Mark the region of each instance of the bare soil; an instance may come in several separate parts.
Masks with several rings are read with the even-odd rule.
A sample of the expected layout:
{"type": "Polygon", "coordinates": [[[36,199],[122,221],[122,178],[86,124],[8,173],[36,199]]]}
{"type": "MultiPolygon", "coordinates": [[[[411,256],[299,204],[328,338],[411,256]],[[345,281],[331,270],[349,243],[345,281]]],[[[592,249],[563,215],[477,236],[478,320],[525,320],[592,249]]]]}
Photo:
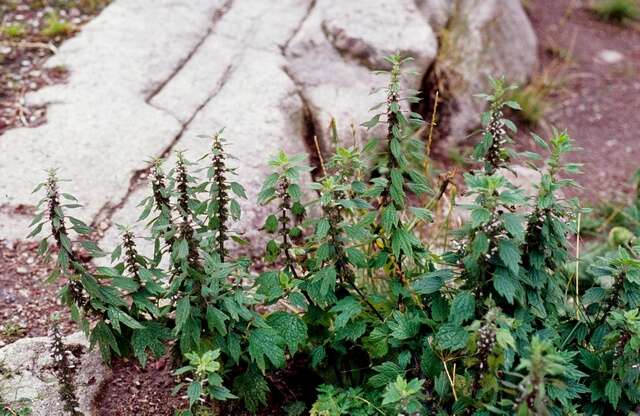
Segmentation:
{"type": "MultiPolygon", "coordinates": [[[[589,2],[570,0],[532,0],[527,3],[527,11],[538,35],[540,52],[540,72],[548,70],[557,86],[549,98],[550,107],[541,126],[535,127],[523,127],[523,131],[532,130],[549,135],[552,126],[566,130],[582,149],[571,156],[572,161],[584,163],[583,174],[576,178],[583,187],[577,195],[593,203],[599,200],[624,197],[632,191],[630,178],[640,166],[640,24],[619,25],[599,20],[585,5],[589,2]]],[[[518,146],[522,149],[535,149],[532,139],[523,134],[518,137],[518,146]]]]}
{"type": "Polygon", "coordinates": [[[60,326],[63,333],[68,334],[74,331],[76,327],[75,323],[70,319],[67,309],[59,301],[57,294],[62,282],[55,282],[50,284],[44,283],[51,271],[50,267],[42,262],[37,256],[37,243],[31,242],[20,242],[12,243],[0,240],[0,346],[26,336],[30,337],[47,335],[50,329],[52,314],[59,314],[61,319],[60,326]]]}
{"type": "Polygon", "coordinates": [[[118,359],[112,363],[112,377],[104,382],[102,389],[95,401],[96,416],[135,415],[173,416],[176,409],[184,409],[188,407],[188,401],[179,396],[173,396],[171,392],[175,385],[175,381],[171,373],[171,367],[169,359],[164,357],[158,360],[149,360],[145,369],[136,360],[118,359]]]}

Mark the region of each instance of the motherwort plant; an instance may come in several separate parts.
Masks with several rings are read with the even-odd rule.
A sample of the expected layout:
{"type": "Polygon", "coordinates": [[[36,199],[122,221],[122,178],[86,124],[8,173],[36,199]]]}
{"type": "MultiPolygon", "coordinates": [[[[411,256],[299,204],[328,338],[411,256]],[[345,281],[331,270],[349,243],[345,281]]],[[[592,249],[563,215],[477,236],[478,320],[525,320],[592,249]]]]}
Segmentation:
{"type": "Polygon", "coordinates": [[[53,279],[66,279],[60,295],[106,358],[132,354],[145,366],[148,355],[161,356],[170,345],[177,363],[178,391],[189,398],[189,415],[200,407],[217,407],[220,412],[258,411],[272,399],[281,396],[281,378],[293,372],[304,373],[317,394],[286,392],[287,410],[320,416],[359,415],[572,415],[633,414],[640,407],[640,247],[629,237],[617,249],[589,262],[572,258],[571,235],[580,232],[578,204],[564,196],[579,166],[564,160],[573,147],[567,132],[554,130],[548,140],[533,136],[542,154],[514,151],[510,136],[517,128],[507,117],[519,104],[506,98],[511,87],[502,80],[492,80],[493,92],[480,96],[488,102],[470,171],[464,173],[467,221],[452,231],[433,209],[457,177],[425,177],[422,117],[410,110],[418,92],[403,90],[406,58],[390,56],[385,100],[373,108],[374,116],[364,124],[370,133],[363,146],[337,147],[333,155],[319,155],[322,167],[311,184],[305,181],[306,157],[280,153],[269,162],[273,172],[267,177],[256,201],[271,210],[261,229],[270,237],[261,258],[240,257],[238,246],[249,243],[234,230],[241,215],[239,201],[248,197],[234,176],[222,131],[208,138],[211,150],[197,162],[189,162],[186,152],[176,153],[173,169],[163,170],[166,162],[155,161],[151,167],[149,196],[143,201],[141,219],[148,224],[149,236],[134,236],[124,227],[122,244],[112,252],[113,266],[93,269],[81,259],[80,249],[94,256],[102,254],[90,239],[90,228],[65,212],[77,205],[73,197],[60,191],[55,172],[40,186],[46,193],[34,222],[34,234],[49,229],[41,251],[57,258],[53,279]],[[538,170],[540,179],[533,195],[525,193],[507,175],[517,160],[538,170]],[[141,255],[135,240],[146,237],[155,243],[152,259],[141,255]],[[456,245],[441,245],[439,228],[454,235],[456,245]]]}

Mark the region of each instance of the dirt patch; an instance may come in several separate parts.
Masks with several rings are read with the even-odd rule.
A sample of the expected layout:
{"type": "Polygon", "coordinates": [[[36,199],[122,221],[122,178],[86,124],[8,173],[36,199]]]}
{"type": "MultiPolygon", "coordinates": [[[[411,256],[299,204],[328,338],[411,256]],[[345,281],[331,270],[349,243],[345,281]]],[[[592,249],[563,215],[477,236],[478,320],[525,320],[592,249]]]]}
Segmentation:
{"type": "MultiPolygon", "coordinates": [[[[171,375],[173,370],[170,358],[164,357],[158,360],[150,360],[144,370],[136,360],[122,359],[113,360],[112,377],[104,382],[100,392],[94,401],[97,416],[129,415],[150,416],[173,416],[175,411],[188,408],[188,402],[184,390],[176,395],[171,394],[177,380],[171,375]]],[[[308,368],[307,358],[299,355],[294,360],[290,360],[287,367],[268,375],[271,390],[269,404],[257,412],[257,416],[280,416],[284,414],[284,407],[296,401],[304,402],[308,409],[315,398],[316,387],[320,382],[316,375],[307,372],[303,373],[299,370],[308,368]]],[[[217,403],[213,414],[243,416],[249,416],[253,414],[242,409],[241,400],[229,400],[229,401],[217,403]]]]}
{"type": "Polygon", "coordinates": [[[188,402],[183,398],[174,396],[170,393],[176,384],[171,373],[170,359],[162,358],[158,360],[150,360],[144,370],[136,360],[122,359],[115,360],[112,364],[112,377],[104,382],[102,388],[95,401],[96,415],[101,416],[126,415],[173,416],[176,409],[188,408],[188,402]]]}
{"type": "Polygon", "coordinates": [[[49,284],[45,282],[51,271],[51,267],[42,263],[41,259],[37,256],[38,243],[32,242],[14,242],[0,241],[0,346],[23,337],[46,336],[50,328],[50,318],[52,314],[58,313],[62,319],[60,323],[61,332],[68,334],[76,330],[76,325],[70,318],[67,308],[60,303],[57,293],[62,284],[62,281],[49,284]]]}
{"type": "Polygon", "coordinates": [[[56,52],[57,48],[62,42],[75,34],[108,4],[111,0],[3,0],[0,6],[0,136],[8,129],[20,127],[36,127],[46,121],[46,108],[27,106],[25,102],[25,95],[40,88],[65,81],[68,73],[65,68],[43,69],[47,59],[56,52]]]}
{"type": "MultiPolygon", "coordinates": [[[[600,20],[581,2],[570,0],[532,0],[528,2],[527,10],[538,36],[540,47],[540,62],[543,69],[558,63],[559,59],[566,60],[563,70],[556,75],[558,86],[549,99],[550,107],[545,117],[547,125],[533,128],[524,126],[521,130],[525,133],[529,130],[549,133],[551,125],[566,130],[583,150],[575,153],[570,157],[572,161],[584,163],[584,173],[576,178],[584,188],[576,193],[589,201],[609,198],[632,191],[629,179],[640,166],[640,148],[638,132],[640,128],[640,30],[637,25],[618,25],[600,20]]],[[[535,149],[533,141],[522,133],[517,140],[520,149],[535,149]]]]}

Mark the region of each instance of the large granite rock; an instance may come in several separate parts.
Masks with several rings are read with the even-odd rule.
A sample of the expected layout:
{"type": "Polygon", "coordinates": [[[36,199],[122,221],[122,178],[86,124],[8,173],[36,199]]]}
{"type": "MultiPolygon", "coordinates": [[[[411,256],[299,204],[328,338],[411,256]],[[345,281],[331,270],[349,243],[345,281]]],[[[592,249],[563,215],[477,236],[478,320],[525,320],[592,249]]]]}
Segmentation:
{"type": "MultiPolygon", "coordinates": [[[[387,81],[384,77],[373,75],[372,70],[389,68],[383,57],[397,52],[415,58],[412,67],[418,74],[424,74],[436,55],[437,47],[437,37],[411,0],[399,0],[395,2],[376,0],[365,2],[345,2],[334,0],[318,0],[313,10],[289,44],[285,51],[288,72],[300,87],[301,94],[313,117],[314,131],[328,149],[328,127],[332,119],[336,120],[342,144],[351,144],[363,138],[366,133],[359,125],[371,117],[369,109],[385,98],[383,93],[371,94],[376,88],[385,86],[387,81]]],[[[416,89],[421,85],[421,75],[404,79],[406,86],[416,89]]]]}
{"type": "Polygon", "coordinates": [[[425,85],[435,87],[444,87],[440,94],[443,99],[446,119],[440,126],[449,142],[456,143],[463,141],[469,131],[479,125],[479,114],[485,107],[485,102],[472,96],[488,90],[490,77],[496,78],[505,77],[509,82],[523,84],[537,67],[537,39],[530,22],[519,0],[416,0],[419,6],[427,19],[440,27],[440,47],[436,61],[427,77],[425,85]],[[446,23],[442,24],[442,15],[447,16],[446,23]]]}
{"type": "MultiPolygon", "coordinates": [[[[537,41],[531,25],[519,0],[402,0],[395,2],[376,1],[364,2],[342,2],[330,0],[318,0],[314,9],[285,51],[289,63],[288,70],[300,87],[301,92],[314,116],[316,134],[327,142],[327,127],[331,118],[336,118],[343,143],[352,143],[354,128],[357,134],[365,133],[358,126],[369,118],[368,108],[380,101],[382,97],[370,95],[371,89],[385,85],[386,79],[372,76],[367,70],[388,68],[382,57],[395,52],[416,58],[411,69],[417,73],[416,77],[404,79],[405,86],[412,88],[441,88],[445,121],[441,126],[450,142],[460,142],[477,124],[485,103],[474,98],[474,94],[487,90],[489,76],[504,76],[512,82],[523,83],[531,74],[537,62],[537,41]]],[[[431,108],[423,108],[428,113],[431,108]]]]}
{"type": "MultiPolygon", "coordinates": [[[[451,114],[445,127],[456,142],[477,123],[482,104],[471,95],[485,89],[487,74],[522,81],[535,65],[535,36],[518,0],[367,0],[285,0],[274,2],[256,0],[116,0],[76,37],[66,42],[47,65],[65,65],[70,72],[69,81],[29,95],[28,103],[48,105],[48,122],[38,128],[10,130],[0,140],[0,238],[20,238],[27,234],[27,225],[37,197],[29,194],[47,167],[60,167],[60,177],[74,179],[63,188],[76,195],[85,206],[74,215],[86,221],[106,224],[104,244],[108,250],[118,243],[118,234],[113,224],[134,222],[139,212],[137,204],[144,191],[135,188],[136,179],[144,175],[150,157],[171,156],[176,149],[186,149],[190,158],[198,158],[210,145],[196,135],[213,133],[225,126],[230,151],[237,157],[238,180],[246,186],[249,200],[243,203],[244,215],[236,229],[257,240],[266,210],[254,204],[261,182],[270,169],[265,162],[281,149],[291,153],[314,153],[313,135],[318,135],[322,149],[329,152],[328,125],[335,118],[343,145],[363,142],[370,133],[358,126],[371,117],[369,108],[385,99],[384,92],[371,93],[386,84],[386,78],[372,74],[372,70],[386,67],[383,56],[396,52],[415,57],[411,67],[418,75],[402,80],[406,87],[420,88],[435,70],[445,73],[451,87],[444,93],[451,114]]],[[[262,251],[262,241],[255,240],[256,253],[262,251]]]]}
{"type": "Polygon", "coordinates": [[[147,97],[162,85],[189,56],[208,29],[212,18],[221,2],[216,0],[117,0],[110,5],[77,36],[64,43],[57,54],[46,63],[48,67],[64,66],[71,74],[68,83],[48,87],[28,96],[28,104],[47,104],[47,123],[34,129],[23,128],[7,131],[0,139],[0,208],[0,238],[24,238],[30,219],[28,215],[17,215],[10,207],[35,205],[38,197],[30,192],[45,176],[44,169],[60,168],[59,176],[74,182],[64,184],[65,191],[75,194],[85,206],[75,215],[90,221],[105,207],[116,205],[126,195],[130,179],[136,171],[146,166],[145,159],[158,154],[171,144],[183,126],[171,115],[146,103],[147,97]]]}
{"type": "MultiPolygon", "coordinates": [[[[24,400],[32,410],[32,416],[61,416],[65,414],[58,393],[59,384],[52,370],[53,361],[50,354],[51,339],[47,337],[21,339],[0,349],[0,394],[1,400],[10,404],[24,400]]],[[[98,351],[88,351],[88,342],[81,333],[76,333],[64,338],[64,343],[71,350],[79,354],[76,373],[74,379],[77,396],[79,400],[81,412],[86,415],[92,414],[93,402],[102,382],[109,377],[110,371],[102,362],[98,351]]]]}

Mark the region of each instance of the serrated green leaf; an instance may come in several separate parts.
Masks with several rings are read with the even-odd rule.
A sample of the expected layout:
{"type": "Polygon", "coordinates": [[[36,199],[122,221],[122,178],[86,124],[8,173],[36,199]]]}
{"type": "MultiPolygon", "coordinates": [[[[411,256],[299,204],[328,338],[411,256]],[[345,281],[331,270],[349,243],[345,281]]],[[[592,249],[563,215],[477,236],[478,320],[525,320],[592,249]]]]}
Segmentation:
{"type": "Polygon", "coordinates": [[[337,275],[334,266],[329,266],[331,267],[326,267],[317,272],[313,275],[313,279],[320,282],[321,286],[320,289],[322,296],[326,296],[329,292],[333,292],[335,290],[336,280],[337,275]]]}
{"type": "Polygon", "coordinates": [[[441,269],[433,272],[427,273],[418,277],[416,281],[413,284],[413,288],[417,293],[426,295],[434,293],[440,290],[446,281],[453,278],[453,274],[452,270],[448,269],[441,269]]]}
{"type": "Polygon", "coordinates": [[[617,409],[618,403],[622,393],[622,389],[619,383],[614,380],[615,379],[610,379],[607,383],[605,387],[605,394],[609,402],[613,407],[615,409],[617,409]]]}
{"type": "Polygon", "coordinates": [[[358,315],[362,312],[363,308],[361,304],[357,300],[351,296],[347,296],[339,301],[336,305],[331,308],[330,311],[337,314],[334,324],[336,329],[339,329],[345,326],[350,320],[358,315]]]}
{"type": "Polygon", "coordinates": [[[274,329],[270,328],[259,328],[251,331],[248,340],[248,351],[252,359],[263,373],[266,371],[266,366],[265,357],[268,358],[272,365],[277,368],[282,368],[285,364],[285,358],[284,351],[281,346],[282,339],[274,329]]]}
{"type": "Polygon", "coordinates": [[[399,217],[395,208],[393,205],[388,205],[383,209],[381,219],[381,225],[386,232],[389,233],[398,225],[399,217]]]}
{"type": "Polygon", "coordinates": [[[371,119],[366,122],[362,123],[361,126],[366,127],[364,128],[370,129],[376,126],[379,122],[381,115],[382,114],[375,114],[371,119]]]}
{"type": "Polygon", "coordinates": [[[321,239],[325,237],[329,231],[331,226],[327,218],[323,218],[316,224],[316,228],[315,235],[318,239],[321,239]]]}
{"type": "Polygon", "coordinates": [[[178,334],[190,316],[191,308],[190,302],[188,296],[185,296],[178,301],[176,306],[175,331],[178,334]]]}
{"type": "Polygon", "coordinates": [[[257,293],[261,294],[265,296],[267,302],[271,302],[279,298],[284,292],[279,280],[278,273],[270,271],[262,273],[256,280],[256,282],[258,285],[257,293]]]}
{"type": "Polygon", "coordinates": [[[484,232],[477,232],[474,237],[471,248],[473,249],[471,254],[472,258],[477,259],[488,252],[489,248],[489,240],[484,232]]]}
{"type": "Polygon", "coordinates": [[[500,259],[502,260],[504,264],[513,274],[517,275],[519,270],[519,266],[521,259],[521,255],[520,250],[517,245],[513,240],[507,239],[501,239],[498,243],[498,251],[500,259]]]}
{"type": "Polygon", "coordinates": [[[269,392],[269,386],[265,378],[252,366],[248,371],[235,378],[233,384],[233,389],[243,401],[246,408],[253,414],[257,412],[259,408],[267,403],[267,395],[269,392]]]}
{"type": "Polygon", "coordinates": [[[365,254],[359,249],[355,247],[350,247],[345,250],[346,252],[347,258],[351,264],[357,267],[361,268],[365,268],[367,265],[367,259],[365,254]]]}
{"type": "Polygon", "coordinates": [[[474,317],[475,313],[475,300],[474,296],[471,292],[465,291],[457,294],[453,301],[451,305],[449,317],[449,321],[457,324],[461,324],[465,321],[474,317]]]}
{"type": "Polygon", "coordinates": [[[525,229],[523,225],[523,219],[521,215],[510,213],[504,213],[501,218],[504,226],[507,231],[518,241],[524,241],[525,229]]]}
{"type": "Polygon", "coordinates": [[[157,322],[148,322],[143,329],[134,330],[131,340],[131,343],[134,355],[139,361],[143,368],[146,366],[147,360],[147,350],[149,350],[157,359],[165,353],[165,342],[171,338],[171,331],[157,322]]]}
{"type": "Polygon", "coordinates": [[[264,223],[264,230],[270,233],[274,233],[279,230],[278,229],[278,216],[277,218],[274,214],[268,216],[264,223]]]}
{"type": "Polygon", "coordinates": [[[111,358],[111,353],[112,349],[118,356],[120,353],[116,339],[108,325],[102,321],[99,321],[95,326],[91,332],[90,339],[90,344],[91,348],[97,343],[99,347],[103,361],[110,362],[111,358]]]}
{"type": "Polygon", "coordinates": [[[284,340],[288,348],[291,355],[293,355],[297,352],[299,347],[307,340],[307,325],[296,315],[290,313],[278,311],[273,313],[267,317],[267,324],[277,331],[284,340]]]}
{"type": "Polygon", "coordinates": [[[225,322],[229,317],[221,311],[213,306],[209,305],[207,308],[206,312],[207,326],[211,331],[216,330],[219,334],[223,336],[227,334],[225,322]]]}
{"type": "Polygon", "coordinates": [[[243,199],[247,199],[247,196],[245,191],[243,187],[237,182],[231,182],[230,185],[231,190],[239,197],[243,199]]]}
{"type": "Polygon", "coordinates": [[[187,391],[187,395],[189,399],[189,407],[191,408],[199,399],[201,394],[202,388],[201,384],[200,383],[196,381],[192,381],[188,387],[187,391]]]}
{"type": "Polygon", "coordinates": [[[241,209],[240,205],[237,200],[233,199],[231,199],[229,203],[229,211],[233,219],[237,220],[241,218],[241,209]]]}
{"type": "Polygon", "coordinates": [[[457,324],[453,323],[446,323],[440,327],[436,335],[436,342],[440,348],[447,349],[454,351],[464,348],[467,342],[469,335],[464,328],[457,324]]]}
{"type": "Polygon", "coordinates": [[[501,268],[497,268],[494,273],[493,280],[493,285],[496,291],[501,295],[507,299],[509,303],[513,303],[513,302],[517,287],[514,282],[513,278],[510,274],[507,269],[501,268]]]}
{"type": "Polygon", "coordinates": [[[480,207],[474,208],[471,212],[471,223],[472,227],[476,228],[482,225],[487,223],[491,218],[491,212],[485,208],[480,207]]]}
{"type": "Polygon", "coordinates": [[[425,208],[411,207],[410,210],[414,216],[418,219],[422,221],[431,222],[433,221],[433,216],[432,212],[428,209],[425,208]]]}

